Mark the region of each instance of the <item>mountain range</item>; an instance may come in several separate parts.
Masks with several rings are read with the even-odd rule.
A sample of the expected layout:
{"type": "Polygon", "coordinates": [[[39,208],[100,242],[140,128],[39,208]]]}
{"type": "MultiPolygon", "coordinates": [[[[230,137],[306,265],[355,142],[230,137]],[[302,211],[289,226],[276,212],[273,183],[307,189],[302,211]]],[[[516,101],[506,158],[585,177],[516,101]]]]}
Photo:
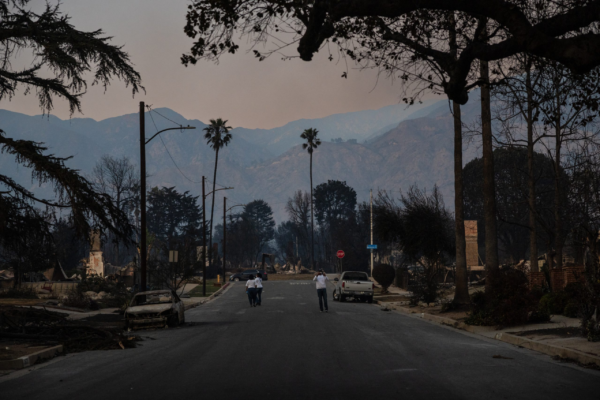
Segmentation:
{"type": "MultiPolygon", "coordinates": [[[[380,109],[337,114],[318,119],[302,119],[271,129],[249,129],[238,127],[231,131],[233,138],[230,144],[219,153],[217,185],[236,189],[217,192],[215,215],[222,215],[222,195],[227,196],[229,205],[249,202],[254,199],[263,199],[271,205],[278,223],[286,219],[285,204],[295,190],[309,190],[309,157],[301,145],[300,133],[309,126],[317,129],[323,144],[313,153],[313,178],[315,186],[330,179],[345,181],[357,191],[359,201],[368,200],[369,189],[406,190],[413,184],[430,190],[435,183],[439,186],[448,206],[453,206],[453,124],[447,101],[429,101],[408,108],[404,105],[393,105],[380,109]]],[[[44,142],[50,153],[62,157],[72,157],[65,163],[88,176],[102,155],[107,154],[117,157],[127,157],[139,164],[139,114],[128,114],[99,121],[88,118],[60,119],[54,116],[30,116],[0,109],[0,127],[8,137],[44,142]]],[[[203,174],[212,182],[215,154],[205,143],[202,130],[207,124],[198,120],[188,120],[166,107],[146,114],[146,138],[151,137],[157,131],[177,124],[195,126],[196,130],[166,131],[146,146],[148,186],[173,186],[196,195],[201,194],[201,178],[203,174]]],[[[17,165],[11,156],[3,153],[0,157],[0,169],[40,196],[53,197],[52,188],[46,185],[38,186],[31,179],[31,171],[17,165]]],[[[474,118],[478,113],[476,102],[472,101],[462,108],[464,119],[474,118]]],[[[476,155],[476,149],[472,146],[466,149],[464,158],[466,163],[476,155]]]]}

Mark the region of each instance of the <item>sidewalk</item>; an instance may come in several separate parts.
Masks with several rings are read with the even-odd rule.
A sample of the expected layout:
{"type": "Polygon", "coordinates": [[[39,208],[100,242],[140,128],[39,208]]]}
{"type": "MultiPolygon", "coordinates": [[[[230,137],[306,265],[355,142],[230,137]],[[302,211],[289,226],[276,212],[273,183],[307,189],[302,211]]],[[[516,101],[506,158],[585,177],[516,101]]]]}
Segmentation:
{"type": "Polygon", "coordinates": [[[464,323],[457,313],[439,313],[439,307],[408,307],[405,302],[389,302],[378,300],[377,303],[383,306],[382,309],[393,310],[405,314],[413,315],[435,323],[470,332],[476,334],[540,352],[552,356],[557,356],[561,358],[574,360],[585,365],[595,365],[600,367],[600,342],[590,342],[585,338],[577,335],[577,330],[581,324],[579,320],[558,315],[553,317],[550,323],[527,324],[500,329],[488,326],[475,326],[464,323]]]}
{"type": "Polygon", "coordinates": [[[194,308],[207,302],[219,296],[227,291],[233,284],[228,282],[210,296],[206,297],[196,297],[182,298],[183,304],[184,302],[184,307],[186,311],[192,308],[194,308]]]}

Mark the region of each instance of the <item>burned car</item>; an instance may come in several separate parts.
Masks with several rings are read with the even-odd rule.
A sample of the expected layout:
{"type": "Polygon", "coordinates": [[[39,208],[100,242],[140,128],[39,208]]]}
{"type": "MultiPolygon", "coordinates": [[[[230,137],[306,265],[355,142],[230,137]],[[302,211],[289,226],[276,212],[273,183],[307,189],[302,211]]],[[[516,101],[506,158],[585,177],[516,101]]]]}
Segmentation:
{"type": "Polygon", "coordinates": [[[126,325],[127,329],[158,327],[168,326],[172,327],[185,323],[184,304],[174,291],[170,290],[155,290],[153,291],[139,292],[134,296],[125,312],[126,325]]]}

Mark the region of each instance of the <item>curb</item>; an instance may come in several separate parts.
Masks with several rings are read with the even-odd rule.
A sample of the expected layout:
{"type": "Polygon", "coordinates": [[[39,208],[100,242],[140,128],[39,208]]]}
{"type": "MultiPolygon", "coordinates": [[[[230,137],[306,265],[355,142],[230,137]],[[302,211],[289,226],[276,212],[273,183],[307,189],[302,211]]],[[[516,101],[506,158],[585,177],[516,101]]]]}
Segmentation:
{"type": "MultiPolygon", "coordinates": [[[[600,366],[600,357],[588,354],[575,350],[553,345],[543,343],[504,332],[495,334],[494,339],[507,343],[549,355],[575,360],[583,364],[594,364],[600,366]]],[[[484,327],[468,325],[464,323],[447,318],[424,313],[419,313],[408,308],[396,306],[392,306],[394,310],[407,314],[418,316],[420,318],[446,326],[476,334],[483,332],[488,332],[496,330],[494,327],[484,327]]],[[[377,301],[378,304],[382,305],[381,301],[377,301]]]]}
{"type": "Polygon", "coordinates": [[[495,327],[489,327],[468,325],[463,322],[457,321],[449,318],[432,315],[431,314],[415,312],[409,308],[395,306],[394,309],[401,312],[409,314],[417,314],[420,318],[434,322],[443,325],[449,326],[458,329],[466,331],[472,333],[478,334],[482,332],[488,332],[497,330],[495,327]]]}
{"type": "Polygon", "coordinates": [[[224,285],[218,290],[210,296],[203,300],[199,302],[191,304],[185,305],[184,306],[184,310],[186,311],[188,310],[196,307],[214,299],[216,297],[220,295],[224,290],[230,286],[229,282],[224,285]]]}
{"type": "Polygon", "coordinates": [[[57,345],[16,359],[10,360],[0,361],[0,370],[17,370],[29,367],[35,364],[38,359],[46,359],[53,358],[57,354],[63,352],[63,345],[57,345]]]}
{"type": "Polygon", "coordinates": [[[504,342],[553,356],[575,360],[583,364],[594,364],[600,367],[600,357],[595,356],[575,350],[543,343],[511,334],[507,333],[498,333],[495,337],[495,339],[504,342]]]}

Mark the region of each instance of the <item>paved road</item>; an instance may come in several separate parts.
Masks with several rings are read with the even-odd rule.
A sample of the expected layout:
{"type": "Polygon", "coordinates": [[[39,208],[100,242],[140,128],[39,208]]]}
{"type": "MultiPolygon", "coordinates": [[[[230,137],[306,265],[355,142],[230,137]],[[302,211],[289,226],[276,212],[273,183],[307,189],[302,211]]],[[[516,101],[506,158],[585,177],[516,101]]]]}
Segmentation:
{"type": "Polygon", "coordinates": [[[191,324],[185,327],[144,332],[143,346],[133,350],[89,352],[57,359],[31,372],[9,380],[0,379],[0,399],[56,399],[109,400],[126,399],[405,399],[528,399],[600,399],[600,373],[552,361],[549,357],[505,344],[465,334],[418,319],[391,312],[382,312],[378,306],[352,302],[340,303],[330,301],[330,313],[319,313],[316,292],[312,282],[293,281],[289,282],[265,282],[263,307],[249,308],[242,283],[236,283],[222,296],[210,303],[188,311],[185,316],[191,324]],[[494,359],[493,355],[501,355],[512,359],[494,359]]]}

